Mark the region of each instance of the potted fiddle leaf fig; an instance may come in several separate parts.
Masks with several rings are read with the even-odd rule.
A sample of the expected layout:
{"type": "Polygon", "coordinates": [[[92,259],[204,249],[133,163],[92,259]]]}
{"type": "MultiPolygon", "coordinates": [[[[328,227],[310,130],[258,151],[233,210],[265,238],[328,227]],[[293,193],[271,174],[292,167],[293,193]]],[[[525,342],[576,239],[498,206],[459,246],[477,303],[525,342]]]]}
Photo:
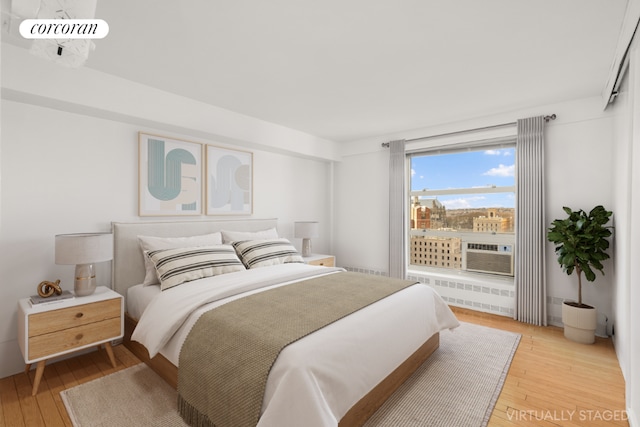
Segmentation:
{"type": "Polygon", "coordinates": [[[547,235],[548,240],[554,244],[558,262],[564,271],[569,275],[576,273],[578,281],[578,301],[567,301],[563,303],[562,315],[565,337],[574,341],[589,344],[594,342],[597,323],[596,311],[595,307],[582,303],[582,279],[583,273],[586,280],[592,282],[596,279],[596,270],[604,275],[602,262],[610,257],[607,251],[609,244],[607,238],[611,236],[611,226],[607,226],[612,213],[599,204],[588,213],[581,209],[575,211],[567,207],[562,207],[569,217],[562,219],[557,219],[552,222],[547,235]]]}

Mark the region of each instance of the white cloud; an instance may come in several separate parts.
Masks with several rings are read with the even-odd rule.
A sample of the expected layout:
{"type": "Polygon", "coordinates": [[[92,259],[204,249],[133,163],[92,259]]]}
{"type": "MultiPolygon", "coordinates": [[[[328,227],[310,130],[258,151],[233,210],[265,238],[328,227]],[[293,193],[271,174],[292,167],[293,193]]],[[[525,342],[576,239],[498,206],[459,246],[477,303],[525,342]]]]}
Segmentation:
{"type": "Polygon", "coordinates": [[[483,174],[484,175],[488,176],[509,177],[514,176],[515,172],[515,165],[511,165],[505,166],[507,165],[500,164],[497,168],[492,168],[488,171],[483,174]]]}
{"type": "Polygon", "coordinates": [[[500,155],[505,156],[511,156],[513,151],[509,150],[491,149],[489,150],[485,150],[484,153],[485,155],[500,156],[500,155]]]}
{"type": "Polygon", "coordinates": [[[479,196],[472,197],[454,199],[444,200],[442,202],[444,206],[448,209],[461,209],[472,208],[476,206],[474,203],[475,202],[481,201],[485,199],[485,197],[479,196]]]}

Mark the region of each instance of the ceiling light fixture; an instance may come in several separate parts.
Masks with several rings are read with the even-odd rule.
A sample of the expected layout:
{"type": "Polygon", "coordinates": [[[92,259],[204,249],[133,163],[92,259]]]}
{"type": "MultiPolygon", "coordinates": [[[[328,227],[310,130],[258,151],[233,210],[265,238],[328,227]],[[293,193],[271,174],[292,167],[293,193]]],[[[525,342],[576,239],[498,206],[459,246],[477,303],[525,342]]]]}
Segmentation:
{"type": "MultiPolygon", "coordinates": [[[[27,20],[88,20],[94,18],[97,4],[97,0],[13,0],[11,9],[12,19],[12,26],[14,21],[23,22],[27,20]]],[[[60,35],[60,39],[54,36],[43,38],[41,33],[38,37],[24,37],[33,39],[30,44],[30,53],[68,67],[81,67],[86,61],[90,52],[96,47],[91,39],[101,37],[80,37],[76,38],[72,35],[60,35]]],[[[104,21],[100,21],[105,25],[104,21]]]]}

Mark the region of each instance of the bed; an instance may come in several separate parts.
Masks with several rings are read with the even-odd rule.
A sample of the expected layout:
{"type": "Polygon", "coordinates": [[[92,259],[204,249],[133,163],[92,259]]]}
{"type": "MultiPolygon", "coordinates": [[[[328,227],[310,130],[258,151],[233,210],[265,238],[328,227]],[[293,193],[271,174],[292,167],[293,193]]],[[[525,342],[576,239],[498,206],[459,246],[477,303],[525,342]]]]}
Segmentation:
{"type": "MultiPolygon", "coordinates": [[[[416,284],[394,293],[314,332],[285,347],[279,354],[270,371],[264,392],[258,426],[358,426],[363,424],[398,386],[438,348],[440,330],[455,328],[459,323],[445,303],[428,286],[416,284]]],[[[348,273],[339,268],[318,267],[295,262],[229,272],[200,279],[162,291],[159,285],[142,285],[147,279],[148,270],[138,236],[151,236],[155,238],[194,238],[226,231],[263,238],[275,238],[270,234],[263,237],[261,233],[276,232],[277,219],[246,219],[238,220],[112,223],[114,238],[113,287],[125,297],[127,311],[125,318],[125,345],[174,387],[178,389],[178,371],[181,349],[198,319],[215,307],[230,308],[229,302],[277,288],[330,276],[332,280],[348,273]],[[240,291],[206,298],[202,303],[182,302],[203,299],[200,295],[183,297],[183,291],[199,289],[235,289],[240,285],[240,291]],[[152,315],[171,311],[172,316],[152,315]]]]}

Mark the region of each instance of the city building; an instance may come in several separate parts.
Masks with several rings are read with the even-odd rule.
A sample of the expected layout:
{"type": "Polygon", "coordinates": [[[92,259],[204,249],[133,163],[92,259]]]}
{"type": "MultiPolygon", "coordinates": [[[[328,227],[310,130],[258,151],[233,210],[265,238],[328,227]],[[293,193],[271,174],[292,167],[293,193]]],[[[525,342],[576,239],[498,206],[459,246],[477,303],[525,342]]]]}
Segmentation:
{"type": "Polygon", "coordinates": [[[446,209],[442,203],[437,199],[434,198],[424,199],[414,196],[411,205],[411,229],[439,229],[445,227],[446,223],[446,209]]]}
{"type": "Polygon", "coordinates": [[[422,236],[412,236],[410,243],[410,263],[414,265],[449,268],[454,269],[462,269],[462,264],[461,239],[457,238],[428,237],[422,236]]]}
{"type": "Polygon", "coordinates": [[[487,209],[487,216],[481,216],[473,219],[473,232],[488,232],[501,233],[513,231],[512,218],[506,217],[502,217],[498,215],[497,209],[493,208],[491,209],[487,209]]]}

